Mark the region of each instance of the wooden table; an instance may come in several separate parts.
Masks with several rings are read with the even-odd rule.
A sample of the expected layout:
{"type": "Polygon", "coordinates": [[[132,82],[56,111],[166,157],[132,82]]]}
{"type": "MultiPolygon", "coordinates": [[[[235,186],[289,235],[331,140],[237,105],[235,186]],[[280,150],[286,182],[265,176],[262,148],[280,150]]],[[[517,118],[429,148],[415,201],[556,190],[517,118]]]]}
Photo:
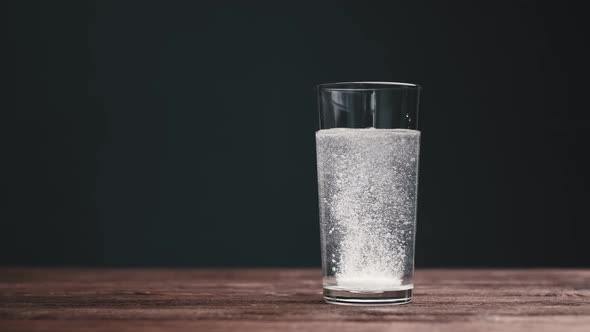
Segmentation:
{"type": "Polygon", "coordinates": [[[590,331],[590,270],[420,270],[416,271],[414,302],[408,305],[372,307],[356,307],[325,304],[322,299],[320,273],[317,269],[174,269],[46,269],[0,268],[0,331],[54,331],[58,330],[99,331],[129,330],[138,331],[220,331],[224,330],[253,331],[488,331],[590,331]]]}

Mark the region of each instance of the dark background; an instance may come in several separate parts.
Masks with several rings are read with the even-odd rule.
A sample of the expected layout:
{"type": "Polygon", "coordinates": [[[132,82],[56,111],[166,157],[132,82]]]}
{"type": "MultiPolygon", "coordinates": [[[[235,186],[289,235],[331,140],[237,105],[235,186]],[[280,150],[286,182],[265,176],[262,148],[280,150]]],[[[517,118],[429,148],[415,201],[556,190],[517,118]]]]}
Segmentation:
{"type": "Polygon", "coordinates": [[[474,1],[429,1],[318,1],[310,3],[291,1],[177,1],[15,2],[5,13],[10,19],[2,52],[13,57],[6,64],[7,97],[2,99],[2,143],[0,265],[161,266],[319,266],[320,258],[314,136],[317,119],[313,86],[320,83],[361,80],[404,81],[423,85],[421,117],[422,145],[417,252],[417,266],[590,266],[590,211],[588,145],[588,65],[586,12],[572,1],[474,1]]]}

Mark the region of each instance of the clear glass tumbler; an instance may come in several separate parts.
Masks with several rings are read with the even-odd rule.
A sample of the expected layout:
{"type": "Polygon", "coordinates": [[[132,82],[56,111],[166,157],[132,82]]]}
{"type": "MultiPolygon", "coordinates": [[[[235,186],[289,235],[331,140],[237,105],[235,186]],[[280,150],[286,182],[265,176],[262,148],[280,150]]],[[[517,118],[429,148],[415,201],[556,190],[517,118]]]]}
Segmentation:
{"type": "Polygon", "coordinates": [[[343,83],[323,84],[318,86],[320,128],[316,135],[324,298],[329,303],[363,305],[403,304],[412,301],[414,261],[414,245],[416,226],[418,170],[420,133],[417,129],[420,87],[414,84],[382,82],[347,82],[343,83]]]}

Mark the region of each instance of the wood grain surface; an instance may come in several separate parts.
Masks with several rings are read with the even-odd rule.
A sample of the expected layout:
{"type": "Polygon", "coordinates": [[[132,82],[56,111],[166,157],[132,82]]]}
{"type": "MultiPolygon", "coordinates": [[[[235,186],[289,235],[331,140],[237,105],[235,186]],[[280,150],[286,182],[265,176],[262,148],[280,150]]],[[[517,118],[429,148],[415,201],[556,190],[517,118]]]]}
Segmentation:
{"type": "Polygon", "coordinates": [[[322,298],[320,271],[315,269],[108,269],[48,269],[0,268],[0,331],[59,331],[63,330],[96,331],[137,330],[148,331],[223,331],[227,330],[246,331],[491,331],[590,331],[590,270],[450,270],[446,269],[420,270],[416,271],[414,303],[399,306],[357,307],[326,304],[322,298]]]}

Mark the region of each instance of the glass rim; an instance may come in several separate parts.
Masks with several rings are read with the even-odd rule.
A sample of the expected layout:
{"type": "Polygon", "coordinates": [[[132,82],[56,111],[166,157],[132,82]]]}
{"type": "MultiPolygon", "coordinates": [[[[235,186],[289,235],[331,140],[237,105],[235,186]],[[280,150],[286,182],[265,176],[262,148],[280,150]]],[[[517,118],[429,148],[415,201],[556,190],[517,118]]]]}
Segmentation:
{"type": "Polygon", "coordinates": [[[341,82],[329,83],[321,84],[317,85],[318,90],[341,91],[360,91],[383,90],[389,90],[412,89],[421,90],[422,87],[418,84],[402,82],[370,81],[353,81],[349,82],[341,82]]]}

